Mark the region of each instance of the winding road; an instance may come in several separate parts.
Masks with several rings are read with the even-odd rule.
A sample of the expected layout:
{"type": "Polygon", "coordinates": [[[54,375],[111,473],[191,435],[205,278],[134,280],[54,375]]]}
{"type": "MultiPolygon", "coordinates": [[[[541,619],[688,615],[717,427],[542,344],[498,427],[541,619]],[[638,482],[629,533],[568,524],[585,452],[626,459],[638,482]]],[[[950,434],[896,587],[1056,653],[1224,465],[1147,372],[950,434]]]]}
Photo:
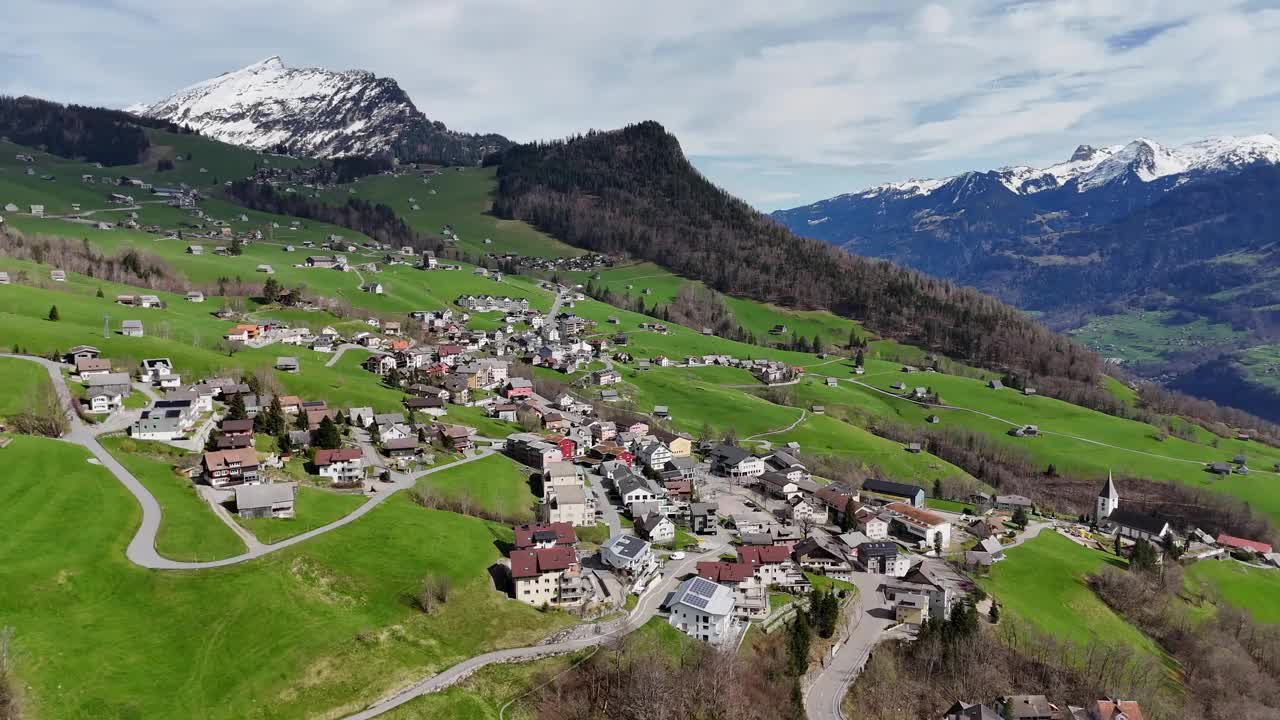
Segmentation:
{"type": "Polygon", "coordinates": [[[392,481],[387,489],[383,489],[349,514],[335,521],[273,544],[256,544],[243,554],[218,560],[199,562],[178,561],[163,557],[155,549],[156,538],[162,518],[162,508],[150,491],[101,446],[92,430],[73,412],[72,399],[62,375],[64,365],[42,358],[20,355],[0,354],[0,356],[26,360],[40,364],[45,367],[69,421],[69,431],[61,440],[85,447],[100,464],[111,472],[139,502],[143,513],[141,524],[126,549],[126,557],[135,564],[148,569],[169,570],[197,570],[235,565],[281,550],[352,523],[372,510],[400,490],[412,488],[418,478],[478,460],[493,453],[493,448],[481,448],[472,456],[412,474],[392,473],[392,481]]]}
{"type": "Polygon", "coordinates": [[[691,572],[698,561],[717,556],[728,543],[724,536],[718,536],[719,543],[705,551],[675,564],[669,564],[662,572],[663,581],[653,583],[640,598],[636,606],[624,619],[584,626],[580,629],[596,629],[597,633],[553,643],[494,651],[469,658],[372,704],[363,711],[347,716],[342,720],[369,720],[407,703],[418,697],[445,689],[463,680],[477,670],[491,664],[534,660],[545,657],[570,653],[597,646],[629,634],[642,626],[657,613],[661,603],[678,584],[681,576],[691,572]]]}

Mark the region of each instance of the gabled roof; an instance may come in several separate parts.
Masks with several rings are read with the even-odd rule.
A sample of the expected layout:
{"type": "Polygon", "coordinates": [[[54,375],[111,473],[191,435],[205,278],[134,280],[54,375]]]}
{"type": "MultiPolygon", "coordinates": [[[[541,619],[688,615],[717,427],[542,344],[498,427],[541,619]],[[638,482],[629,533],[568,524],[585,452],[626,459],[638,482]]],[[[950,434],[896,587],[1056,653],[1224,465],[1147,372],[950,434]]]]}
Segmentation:
{"type": "Polygon", "coordinates": [[[1152,534],[1162,533],[1168,525],[1168,521],[1155,515],[1119,508],[1114,510],[1107,517],[1108,521],[1122,526],[1152,534]]]}
{"type": "Polygon", "coordinates": [[[923,488],[913,485],[872,478],[869,478],[863,482],[863,489],[871,492],[902,497],[915,497],[917,493],[923,493],[923,488]]]}
{"type": "Polygon", "coordinates": [[[269,483],[238,486],[235,490],[235,497],[237,509],[242,511],[247,509],[269,507],[277,503],[290,502],[294,501],[294,485],[287,483],[269,483]]]}
{"type": "Polygon", "coordinates": [[[542,523],[520,525],[514,528],[514,544],[517,549],[525,549],[541,542],[553,541],[558,545],[574,545],[577,541],[576,531],[571,523],[564,522],[542,523]]]}
{"type": "Polygon", "coordinates": [[[739,562],[755,566],[763,564],[776,564],[785,562],[791,553],[786,545],[766,545],[764,546],[742,546],[737,549],[739,562]]]}
{"type": "Polygon", "coordinates": [[[751,453],[739,447],[725,444],[721,444],[714,448],[710,454],[717,461],[727,465],[736,465],[747,459],[752,457],[751,453]]]}
{"type": "Polygon", "coordinates": [[[1104,486],[1100,492],[1098,497],[1114,500],[1119,500],[1119,494],[1114,484],[1111,473],[1109,471],[1107,480],[1104,486]]]}
{"type": "Polygon", "coordinates": [[[568,569],[577,563],[576,551],[572,547],[556,546],[558,547],[516,550],[511,553],[511,570],[513,578],[522,578],[535,577],[541,573],[568,569]]]}
{"type": "Polygon", "coordinates": [[[360,449],[356,448],[341,448],[337,449],[321,449],[316,451],[314,463],[317,467],[323,467],[338,462],[357,460],[362,458],[362,453],[360,449]]]}
{"type": "Polygon", "coordinates": [[[237,464],[243,467],[256,467],[258,463],[255,450],[249,447],[204,453],[203,464],[210,471],[224,470],[233,464],[237,464]]]}
{"type": "Polygon", "coordinates": [[[1272,552],[1272,546],[1266,543],[1240,538],[1222,533],[1220,533],[1216,540],[1219,545],[1238,548],[1245,549],[1264,554],[1272,552]]]}
{"type": "Polygon", "coordinates": [[[699,576],[716,583],[739,583],[754,577],[754,567],[750,564],[742,562],[707,561],[697,562],[696,570],[699,576]]]}

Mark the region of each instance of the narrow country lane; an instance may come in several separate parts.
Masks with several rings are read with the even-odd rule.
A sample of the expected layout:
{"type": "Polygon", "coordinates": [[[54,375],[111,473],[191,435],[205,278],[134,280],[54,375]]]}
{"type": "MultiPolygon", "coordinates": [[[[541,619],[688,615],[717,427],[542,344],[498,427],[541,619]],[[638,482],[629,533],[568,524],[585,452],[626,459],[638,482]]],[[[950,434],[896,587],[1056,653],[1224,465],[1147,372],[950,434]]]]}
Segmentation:
{"type": "Polygon", "coordinates": [[[475,461],[494,453],[491,448],[482,448],[472,456],[413,474],[393,473],[389,489],[379,492],[349,514],[330,523],[273,544],[261,544],[240,555],[213,561],[197,562],[176,561],[161,556],[154,547],[162,518],[162,508],[151,492],[101,446],[93,433],[72,410],[71,397],[61,372],[63,365],[46,359],[22,355],[0,354],[0,356],[27,360],[43,365],[48,373],[69,421],[70,430],[62,440],[84,447],[134,495],[142,509],[142,521],[126,550],[126,557],[135,564],[148,569],[175,570],[196,570],[234,565],[252,560],[300,543],[352,523],[372,510],[400,490],[412,488],[418,478],[475,461]]]}

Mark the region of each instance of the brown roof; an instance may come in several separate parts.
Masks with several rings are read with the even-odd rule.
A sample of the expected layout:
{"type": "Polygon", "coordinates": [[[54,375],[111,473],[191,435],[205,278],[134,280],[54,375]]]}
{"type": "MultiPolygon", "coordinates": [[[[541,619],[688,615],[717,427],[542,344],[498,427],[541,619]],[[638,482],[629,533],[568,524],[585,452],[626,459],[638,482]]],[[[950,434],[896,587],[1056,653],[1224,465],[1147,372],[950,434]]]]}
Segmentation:
{"type": "Polygon", "coordinates": [[[388,450],[394,450],[411,449],[417,447],[418,442],[416,437],[408,437],[406,438],[387,440],[383,442],[383,447],[388,450]]]}
{"type": "Polygon", "coordinates": [[[208,471],[217,471],[226,469],[236,463],[242,467],[256,467],[258,463],[256,452],[252,447],[206,452],[203,457],[203,464],[208,471]]]}
{"type": "Polygon", "coordinates": [[[317,466],[326,466],[334,463],[359,459],[363,456],[360,449],[356,448],[340,448],[338,449],[321,449],[316,451],[314,463],[317,466]]]}
{"type": "Polygon", "coordinates": [[[775,564],[785,562],[791,553],[786,545],[770,545],[768,546],[744,546],[738,548],[739,561],[753,566],[764,564],[775,564]]]}
{"type": "Polygon", "coordinates": [[[75,366],[77,372],[96,371],[104,370],[111,371],[111,360],[103,358],[81,358],[76,361],[75,366]]]}
{"type": "Polygon", "coordinates": [[[535,577],[541,573],[569,569],[577,563],[576,551],[571,547],[563,546],[556,547],[520,550],[516,550],[511,553],[511,570],[513,578],[522,578],[535,577]]]}
{"type": "Polygon", "coordinates": [[[301,406],[302,401],[300,397],[296,396],[280,396],[279,400],[283,407],[296,406],[301,406]]]}
{"type": "Polygon", "coordinates": [[[1089,717],[1095,717],[1099,720],[1115,720],[1122,713],[1125,720],[1144,720],[1138,701],[1104,699],[1095,702],[1096,708],[1090,708],[1096,712],[1091,713],[1089,717]]]}
{"type": "Polygon", "coordinates": [[[252,432],[254,427],[254,421],[251,419],[242,419],[238,420],[223,420],[220,428],[223,432],[232,433],[241,433],[252,432]]]}
{"type": "Polygon", "coordinates": [[[565,522],[556,522],[554,523],[541,523],[520,525],[514,528],[514,544],[517,549],[525,549],[533,546],[542,533],[554,533],[557,545],[574,545],[577,541],[576,532],[572,524],[565,522]]]}
{"type": "Polygon", "coordinates": [[[930,526],[942,524],[946,522],[945,518],[934,513],[908,505],[904,503],[890,503],[885,507],[915,522],[930,526]]]}
{"type": "Polygon", "coordinates": [[[730,583],[742,582],[752,577],[754,573],[754,567],[747,563],[738,562],[734,563],[718,561],[703,561],[697,563],[697,575],[715,582],[730,583]]]}
{"type": "Polygon", "coordinates": [[[820,489],[815,493],[816,497],[822,500],[829,506],[839,511],[843,512],[847,507],[849,499],[855,497],[857,494],[847,488],[838,486],[827,486],[820,489]]]}
{"type": "Polygon", "coordinates": [[[466,427],[454,425],[442,425],[439,430],[444,437],[453,438],[466,438],[470,436],[470,433],[466,427]]]}

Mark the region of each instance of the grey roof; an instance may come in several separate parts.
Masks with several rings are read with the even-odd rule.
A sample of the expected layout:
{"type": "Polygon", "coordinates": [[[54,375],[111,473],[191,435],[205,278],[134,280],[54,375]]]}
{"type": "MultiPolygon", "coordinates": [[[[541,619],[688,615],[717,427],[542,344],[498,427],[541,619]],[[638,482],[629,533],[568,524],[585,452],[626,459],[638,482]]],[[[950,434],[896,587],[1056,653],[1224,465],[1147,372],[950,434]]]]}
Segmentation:
{"type": "Polygon", "coordinates": [[[1114,484],[1111,473],[1109,471],[1106,483],[1099,494],[1099,497],[1115,500],[1119,500],[1119,494],[1114,484]]]}
{"type": "Polygon", "coordinates": [[[884,480],[870,478],[864,481],[862,488],[871,492],[904,497],[914,497],[918,493],[922,493],[924,489],[917,486],[884,480]]]}
{"type": "Polygon", "coordinates": [[[734,606],[734,593],[728,588],[701,577],[693,577],[684,581],[673,594],[668,604],[672,607],[682,604],[692,608],[701,613],[722,616],[730,614],[734,606]]]}
{"type": "Polygon", "coordinates": [[[244,510],[250,508],[258,508],[269,507],[276,503],[294,501],[294,485],[287,483],[270,483],[238,486],[235,491],[237,510],[244,510]]]}
{"type": "Polygon", "coordinates": [[[103,386],[118,386],[122,385],[126,387],[131,386],[131,376],[127,373],[106,373],[92,376],[87,378],[87,386],[91,388],[103,386]]]}
{"type": "Polygon", "coordinates": [[[1107,517],[1107,521],[1123,526],[1153,534],[1159,533],[1168,525],[1168,521],[1157,516],[1135,511],[1123,509],[1115,509],[1107,517]]]}
{"type": "Polygon", "coordinates": [[[745,459],[752,457],[751,453],[739,447],[725,444],[721,444],[714,448],[711,453],[712,457],[723,464],[734,465],[741,463],[745,459]]]}
{"type": "Polygon", "coordinates": [[[631,560],[643,554],[650,545],[647,541],[633,536],[620,535],[609,539],[602,547],[620,558],[631,560]]]}
{"type": "Polygon", "coordinates": [[[653,481],[630,472],[627,474],[617,478],[616,483],[619,496],[624,497],[628,494],[636,490],[644,490],[656,495],[661,495],[664,491],[656,486],[653,481]]]}
{"type": "Polygon", "coordinates": [[[559,486],[554,488],[553,495],[558,504],[586,504],[586,496],[585,489],[580,487],[579,486],[559,486]]]}

